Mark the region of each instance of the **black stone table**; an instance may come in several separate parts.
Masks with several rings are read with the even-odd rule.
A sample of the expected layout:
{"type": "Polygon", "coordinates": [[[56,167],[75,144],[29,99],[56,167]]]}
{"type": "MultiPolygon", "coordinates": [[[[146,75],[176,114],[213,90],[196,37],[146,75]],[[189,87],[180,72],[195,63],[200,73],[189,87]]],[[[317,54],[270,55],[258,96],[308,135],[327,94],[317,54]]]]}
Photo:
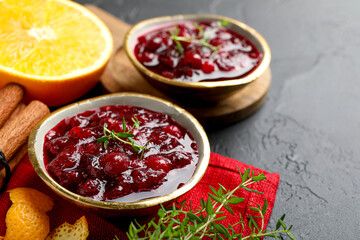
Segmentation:
{"type": "Polygon", "coordinates": [[[293,232],[297,239],[360,239],[360,159],[360,1],[356,0],[335,1],[331,0],[204,0],[92,0],[81,0],[80,3],[92,3],[131,24],[144,19],[164,15],[195,13],[208,13],[224,15],[240,20],[258,30],[268,42],[272,51],[271,67],[273,75],[272,84],[265,104],[252,116],[232,126],[208,133],[212,151],[272,172],[278,172],[281,176],[275,204],[269,226],[273,226],[282,213],[287,213],[287,222],[293,224],[293,232]]]}

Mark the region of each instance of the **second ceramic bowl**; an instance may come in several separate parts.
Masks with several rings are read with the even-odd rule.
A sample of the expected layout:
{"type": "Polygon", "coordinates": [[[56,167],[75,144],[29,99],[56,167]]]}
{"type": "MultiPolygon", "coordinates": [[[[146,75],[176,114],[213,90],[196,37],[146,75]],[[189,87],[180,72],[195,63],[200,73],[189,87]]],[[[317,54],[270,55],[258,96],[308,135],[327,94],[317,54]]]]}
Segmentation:
{"type": "Polygon", "coordinates": [[[271,56],[270,50],[268,45],[264,38],[254,29],[243,23],[227,17],[215,15],[177,15],[173,16],[167,16],[154,18],[139,22],[129,30],[125,38],[124,46],[127,54],[131,61],[142,75],[154,86],[166,94],[190,105],[201,105],[209,103],[215,103],[223,99],[252,82],[261,77],[269,67],[271,56]],[[160,75],[151,71],[138,61],[134,53],[134,49],[139,37],[158,26],[165,25],[174,25],[180,21],[228,21],[227,28],[244,36],[254,45],[263,56],[260,63],[251,73],[240,78],[229,80],[222,80],[198,82],[189,82],[175,81],[160,75]]]}

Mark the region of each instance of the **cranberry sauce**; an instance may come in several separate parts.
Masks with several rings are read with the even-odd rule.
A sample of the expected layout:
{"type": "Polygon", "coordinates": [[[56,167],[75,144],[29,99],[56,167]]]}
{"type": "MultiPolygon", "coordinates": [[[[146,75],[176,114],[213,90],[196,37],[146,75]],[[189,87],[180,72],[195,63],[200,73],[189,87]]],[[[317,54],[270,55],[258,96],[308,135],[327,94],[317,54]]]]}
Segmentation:
{"type": "Polygon", "coordinates": [[[98,200],[115,201],[135,201],[145,198],[168,194],[190,179],[194,171],[198,158],[197,146],[190,133],[176,122],[168,115],[133,106],[113,105],[87,111],[65,119],[47,133],[45,137],[44,150],[44,158],[47,171],[60,185],[77,194],[98,200]],[[104,136],[104,124],[109,131],[131,133],[130,139],[126,136],[121,137],[126,143],[119,140],[109,138],[107,143],[97,141],[104,136]],[[130,145],[131,141],[140,146],[146,146],[147,149],[137,149],[130,145]],[[134,119],[140,121],[139,127],[134,127],[134,119]],[[126,124],[124,129],[123,118],[126,124]]]}
{"type": "Polygon", "coordinates": [[[192,82],[222,80],[235,79],[246,75],[253,71],[260,63],[262,55],[254,45],[245,37],[231,30],[227,29],[217,22],[196,22],[184,21],[170,26],[162,27],[151,31],[139,37],[136,45],[134,51],[136,58],[148,69],[158,74],[174,80],[192,82]],[[192,41],[184,41],[184,38],[192,41]]]}

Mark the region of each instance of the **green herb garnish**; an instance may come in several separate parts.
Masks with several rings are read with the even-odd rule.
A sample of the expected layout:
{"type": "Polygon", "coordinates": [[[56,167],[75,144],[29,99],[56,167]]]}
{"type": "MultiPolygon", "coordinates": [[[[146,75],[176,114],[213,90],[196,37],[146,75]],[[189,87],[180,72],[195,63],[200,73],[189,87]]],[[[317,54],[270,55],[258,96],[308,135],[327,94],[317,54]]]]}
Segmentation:
{"type": "Polygon", "coordinates": [[[132,117],[133,125],[128,131],[126,125],[125,118],[122,119],[123,131],[124,132],[118,132],[118,133],[113,130],[112,131],[107,128],[107,124],[105,123],[104,122],[103,131],[103,136],[97,139],[98,144],[99,143],[103,143],[106,150],[110,139],[111,140],[117,140],[130,145],[132,146],[134,151],[139,152],[141,149],[141,154],[140,159],[142,159],[144,152],[149,150],[146,146],[151,140],[152,139],[147,140],[147,142],[142,146],[136,143],[136,141],[132,138],[136,136],[135,135],[131,133],[134,128],[139,129],[141,121],[139,121],[136,117],[132,117]]]}
{"type": "Polygon", "coordinates": [[[179,30],[177,25],[175,23],[174,27],[174,31],[170,30],[169,31],[170,35],[170,39],[174,41],[177,46],[179,52],[181,55],[184,51],[184,50],[180,42],[186,42],[190,43],[197,44],[210,48],[213,52],[213,54],[217,54],[216,53],[221,46],[215,46],[209,43],[209,40],[205,36],[213,32],[216,32],[220,27],[225,26],[229,24],[229,22],[224,20],[225,21],[219,21],[217,22],[218,26],[217,28],[206,31],[200,26],[196,23],[192,24],[199,30],[199,35],[194,37],[187,37],[179,36],[179,30]]]}
{"type": "Polygon", "coordinates": [[[179,32],[178,27],[175,23],[174,27],[174,31],[176,32],[171,32],[173,31],[169,30],[170,35],[170,39],[174,40],[174,41],[177,46],[178,50],[180,53],[181,55],[183,52],[183,48],[181,44],[179,39],[176,39],[180,36],[178,36],[179,32]]]}
{"type": "Polygon", "coordinates": [[[263,172],[255,176],[254,172],[250,173],[250,169],[248,169],[242,174],[239,169],[241,184],[232,190],[228,190],[220,184],[218,190],[210,186],[212,193],[208,193],[208,200],[201,199],[201,207],[198,209],[192,209],[190,201],[188,208],[186,205],[187,200],[174,204],[169,208],[164,208],[162,205],[158,212],[158,218],[152,219],[149,223],[142,225],[135,220],[130,225],[127,235],[130,240],[180,239],[184,240],[201,239],[206,236],[212,239],[233,239],[248,240],[246,239],[259,240],[265,236],[271,237],[277,239],[282,239],[285,234],[292,240],[297,240],[290,231],[293,226],[287,227],[284,222],[285,214],[278,220],[274,231],[267,232],[265,228],[264,216],[267,210],[268,204],[267,200],[264,201],[263,205],[257,204],[257,207],[250,207],[248,208],[256,214],[248,216],[248,226],[252,233],[246,236],[241,233],[235,233],[234,226],[239,225],[245,230],[245,222],[240,213],[240,221],[226,227],[220,223],[227,217],[223,215],[225,210],[234,215],[231,205],[241,204],[245,199],[235,195],[236,191],[240,189],[261,194],[263,193],[247,187],[256,182],[260,182],[266,179],[263,172]]]}

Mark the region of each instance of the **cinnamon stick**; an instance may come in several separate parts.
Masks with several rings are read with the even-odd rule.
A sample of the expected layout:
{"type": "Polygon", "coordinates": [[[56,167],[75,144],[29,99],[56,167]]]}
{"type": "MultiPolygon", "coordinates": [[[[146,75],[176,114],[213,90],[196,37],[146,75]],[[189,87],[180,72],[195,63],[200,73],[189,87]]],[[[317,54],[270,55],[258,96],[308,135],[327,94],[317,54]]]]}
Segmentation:
{"type": "Polygon", "coordinates": [[[19,85],[14,83],[10,83],[3,87],[0,91],[0,127],[2,126],[9,117],[18,104],[22,99],[24,94],[24,88],[19,85]]]}
{"type": "MultiPolygon", "coordinates": [[[[14,157],[9,160],[8,163],[11,173],[12,173],[23,159],[25,156],[27,152],[27,144],[24,144],[17,152],[14,156],[14,157]]],[[[4,184],[6,176],[6,172],[4,167],[0,172],[0,190],[4,184]]]]}
{"type": "Polygon", "coordinates": [[[24,144],[25,144],[32,130],[38,122],[48,114],[50,113],[48,107],[43,103],[39,101],[35,100],[31,102],[26,106],[24,110],[14,117],[14,119],[12,120],[2,128],[0,130],[0,149],[4,154],[7,159],[11,159],[19,148],[24,144]]]}
{"type": "Polygon", "coordinates": [[[9,117],[5,122],[3,126],[1,127],[4,127],[10,123],[8,122],[11,122],[21,111],[25,109],[26,105],[24,103],[20,102],[13,111],[9,117]]]}
{"type": "MultiPolygon", "coordinates": [[[[5,122],[2,128],[9,124],[21,111],[25,109],[26,105],[25,104],[20,102],[16,107],[13,112],[12,112],[10,116],[5,122]]],[[[4,168],[3,167],[1,163],[0,166],[0,170],[4,168]]],[[[8,162],[7,160],[6,162],[8,162]]],[[[3,170],[5,171],[5,169],[3,170]]],[[[3,173],[5,174],[5,172],[3,173]]]]}

